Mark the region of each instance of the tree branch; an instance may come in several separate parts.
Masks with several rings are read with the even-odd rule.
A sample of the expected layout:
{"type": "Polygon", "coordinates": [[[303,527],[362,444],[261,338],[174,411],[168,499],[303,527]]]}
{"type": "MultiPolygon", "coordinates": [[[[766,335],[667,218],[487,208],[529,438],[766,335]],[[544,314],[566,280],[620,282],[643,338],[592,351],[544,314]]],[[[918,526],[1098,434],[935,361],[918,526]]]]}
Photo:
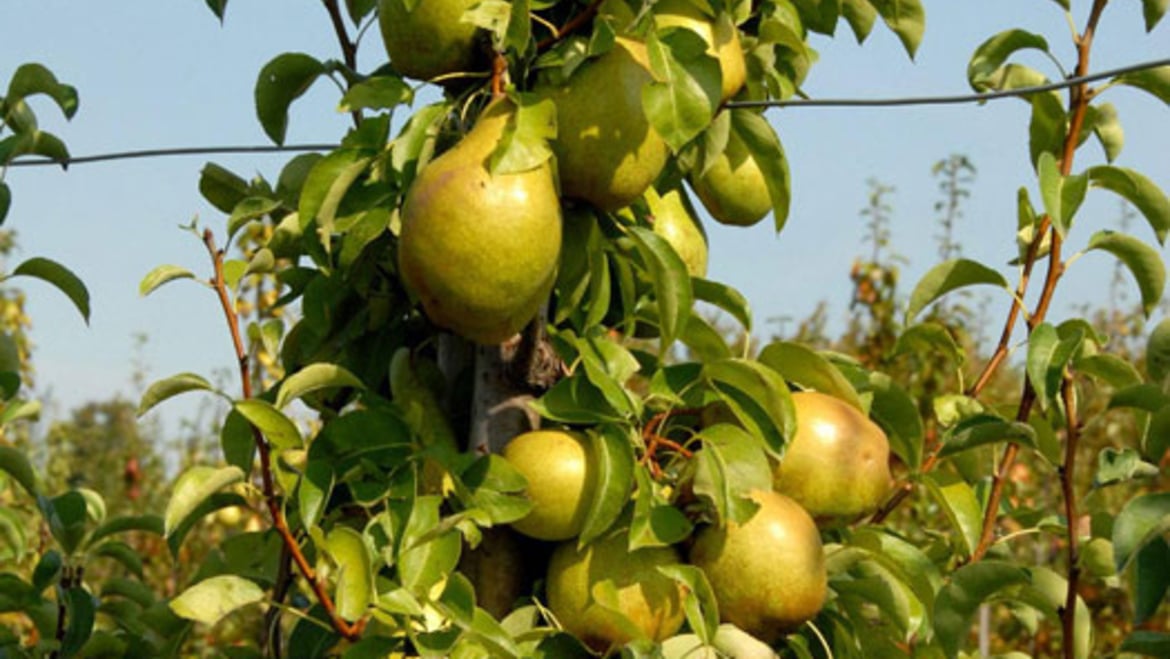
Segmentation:
{"type": "Polygon", "coordinates": [[[1062,624],[1064,658],[1075,659],[1076,655],[1074,639],[1075,634],[1077,594],[1080,571],[1079,558],[1078,518],[1075,485],[1075,469],[1079,435],[1074,379],[1072,373],[1068,373],[1062,382],[1061,393],[1066,415],[1066,437],[1064,462],[1060,470],[1060,476],[1067,524],[1068,560],[1068,579],[1065,604],[1060,613],[1062,624]]]}
{"type": "MultiPolygon", "coordinates": [[[[252,434],[258,454],[263,494],[273,527],[281,538],[301,574],[310,585],[338,634],[349,640],[360,639],[366,623],[365,617],[351,624],[340,616],[323,582],[318,578],[288,526],[275,485],[272,468],[270,447],[258,428],[251,426],[252,434]]],[[[213,262],[214,274],[210,282],[217,295],[231,335],[242,384],[243,399],[252,399],[253,394],[249,360],[239,327],[239,319],[228,291],[224,275],[224,251],[216,246],[213,233],[208,229],[203,234],[203,241],[213,262]]]]}
{"type": "Polygon", "coordinates": [[[537,43],[537,52],[546,50],[585,25],[595,16],[603,0],[595,0],[578,14],[568,21],[559,29],[553,34],[537,43]]]}
{"type": "MultiPolygon", "coordinates": [[[[356,54],[356,45],[349,37],[337,0],[321,0],[328,13],[342,53],[344,62],[351,71],[357,71],[356,54]]],[[[355,127],[359,125],[362,119],[362,114],[360,110],[354,110],[351,114],[355,127]]]]}

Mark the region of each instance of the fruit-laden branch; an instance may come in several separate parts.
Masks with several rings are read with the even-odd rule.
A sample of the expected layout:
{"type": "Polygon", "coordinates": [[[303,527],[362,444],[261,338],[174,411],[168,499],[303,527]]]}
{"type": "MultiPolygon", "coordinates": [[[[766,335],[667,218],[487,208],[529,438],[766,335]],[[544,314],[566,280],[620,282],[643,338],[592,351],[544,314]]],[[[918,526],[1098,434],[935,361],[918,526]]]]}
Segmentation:
{"type": "MultiPolygon", "coordinates": [[[[360,639],[368,620],[364,617],[352,624],[341,618],[332,599],[305,556],[287,523],[275,486],[269,446],[258,428],[252,425],[252,433],[259,460],[263,494],[273,525],[303,577],[307,580],[338,634],[349,640],[360,639]]],[[[213,232],[205,230],[203,240],[214,265],[214,275],[210,282],[216,293],[229,328],[236,356],[242,384],[243,399],[251,399],[253,395],[249,361],[240,330],[238,317],[235,311],[224,276],[224,251],[216,246],[213,232]]]]}
{"type": "Polygon", "coordinates": [[[604,0],[594,0],[587,7],[567,22],[553,34],[537,43],[537,51],[543,51],[549,48],[577,30],[588,24],[597,12],[604,0]]]}
{"type": "Polygon", "coordinates": [[[1061,393],[1066,415],[1066,436],[1064,462],[1060,470],[1060,478],[1064,500],[1067,529],[1068,557],[1067,587],[1065,605],[1060,611],[1062,625],[1064,658],[1069,659],[1076,658],[1074,638],[1078,583],[1080,575],[1078,533],[1078,518],[1074,478],[1075,474],[1076,456],[1080,431],[1076,405],[1075,383],[1073,375],[1070,371],[1062,380],[1061,393]]]}
{"type": "MultiPolygon", "coordinates": [[[[1018,444],[1011,443],[1005,450],[995,474],[984,516],[980,541],[971,557],[973,561],[981,559],[989,549],[994,538],[1000,503],[1008,475],[1018,453],[1018,444]]],[[[1071,173],[1079,136],[1084,125],[1092,94],[1086,83],[1070,87],[1070,118],[1060,163],[1061,176],[1067,176],[1071,173]]],[[[1036,309],[1028,321],[1029,332],[1045,319],[1058,281],[1063,274],[1065,266],[1061,258],[1062,238],[1054,226],[1046,231],[1050,235],[1051,247],[1046,277],[1036,309]]],[[[1083,76],[1088,72],[1092,44],[1097,26],[1108,0],[1095,0],[1084,31],[1074,38],[1078,59],[1074,75],[1083,76]]],[[[1035,392],[1030,379],[1025,376],[1024,389],[1016,417],[1017,421],[1026,422],[1035,402],[1035,392]]],[[[1043,233],[1038,230],[1032,242],[1039,240],[1043,233]]],[[[1045,217],[1042,223],[1051,224],[1050,218],[1045,217]]]]}

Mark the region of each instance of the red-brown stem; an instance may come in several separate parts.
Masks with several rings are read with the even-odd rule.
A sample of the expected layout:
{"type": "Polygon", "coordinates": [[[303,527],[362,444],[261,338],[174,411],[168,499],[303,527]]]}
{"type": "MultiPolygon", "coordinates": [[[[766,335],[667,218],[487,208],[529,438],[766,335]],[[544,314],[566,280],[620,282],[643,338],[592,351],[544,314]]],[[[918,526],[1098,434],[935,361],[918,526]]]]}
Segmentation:
{"type": "Polygon", "coordinates": [[[497,52],[493,56],[491,82],[492,98],[495,99],[501,98],[504,94],[505,79],[507,71],[507,60],[503,53],[497,52]]]}
{"type": "MultiPolygon", "coordinates": [[[[360,639],[367,621],[363,618],[351,624],[340,616],[323,582],[318,579],[314,569],[309,563],[291,530],[283,513],[274,480],[269,446],[259,429],[253,426],[252,433],[259,460],[263,495],[273,526],[284,543],[299,571],[310,585],[337,632],[348,640],[360,639]]],[[[210,282],[216,293],[227,322],[233,343],[242,384],[243,399],[251,399],[253,395],[249,361],[240,330],[238,317],[228,291],[224,275],[224,251],[216,247],[214,236],[210,229],[203,233],[203,241],[213,261],[214,275],[210,282]]]]}
{"type": "Polygon", "coordinates": [[[1061,394],[1066,414],[1066,437],[1064,462],[1059,472],[1064,500],[1067,523],[1068,557],[1068,579],[1065,604],[1059,615],[1062,621],[1064,658],[1074,659],[1076,655],[1074,639],[1078,582],[1080,573],[1079,556],[1078,518],[1074,477],[1079,436],[1074,379],[1071,372],[1062,380],[1061,394]]]}
{"type": "Polygon", "coordinates": [[[646,446],[643,456],[639,460],[639,464],[649,466],[655,477],[661,474],[660,467],[654,459],[656,451],[661,447],[665,447],[675,451],[687,458],[693,457],[693,453],[682,445],[659,434],[659,430],[664,422],[672,416],[684,414],[697,414],[700,410],[689,408],[684,408],[664,411],[656,414],[647,422],[642,431],[642,436],[646,446]]]}
{"type": "MultiPolygon", "coordinates": [[[[356,71],[357,67],[356,58],[356,44],[349,38],[337,0],[322,0],[331,20],[332,25],[342,52],[344,64],[352,71],[356,71]]],[[[361,123],[362,115],[360,111],[356,110],[351,113],[355,127],[361,123]]]]}
{"type": "Polygon", "coordinates": [[[568,21],[554,34],[549,36],[537,43],[537,51],[543,51],[551,47],[570,34],[579,29],[589,22],[597,12],[603,0],[595,0],[578,14],[568,21]]]}
{"type": "MultiPolygon", "coordinates": [[[[972,561],[980,560],[992,545],[995,534],[999,505],[1009,472],[1018,453],[1018,444],[1009,444],[1002,457],[994,478],[984,518],[980,541],[971,557],[972,561]]],[[[1083,127],[1089,105],[1090,95],[1087,85],[1083,83],[1070,88],[1070,118],[1068,131],[1065,138],[1059,170],[1063,176],[1068,176],[1071,172],[1079,135],[1083,127]]],[[[1061,258],[1062,236],[1052,227],[1048,232],[1051,236],[1051,250],[1046,277],[1036,309],[1028,321],[1029,332],[1044,321],[1055,291],[1056,284],[1064,272],[1064,264],[1061,258]]],[[[1108,0],[1094,0],[1084,32],[1075,39],[1078,57],[1074,76],[1082,77],[1088,74],[1091,48],[1097,25],[1108,0]]],[[[1031,383],[1025,375],[1025,386],[1016,417],[1017,421],[1026,422],[1035,402],[1035,393],[1031,383]]]]}

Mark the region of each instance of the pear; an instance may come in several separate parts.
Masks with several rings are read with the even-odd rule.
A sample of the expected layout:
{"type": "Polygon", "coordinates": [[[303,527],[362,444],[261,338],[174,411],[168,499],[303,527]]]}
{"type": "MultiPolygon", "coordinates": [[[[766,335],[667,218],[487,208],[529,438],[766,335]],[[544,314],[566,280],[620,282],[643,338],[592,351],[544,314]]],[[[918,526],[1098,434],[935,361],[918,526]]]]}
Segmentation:
{"type": "Polygon", "coordinates": [[[549,562],[546,586],[549,608],[566,630],[600,653],[638,638],[647,638],[659,642],[675,634],[681,627],[685,618],[683,606],[685,590],[679,583],[658,571],[657,567],[678,564],[681,558],[672,547],[650,547],[629,551],[627,533],[617,532],[596,540],[580,549],[575,541],[563,543],[554,550],[549,562]],[[602,605],[595,599],[596,587],[608,579],[615,590],[617,612],[602,605]]]}
{"type": "Polygon", "coordinates": [[[430,80],[438,76],[471,69],[475,62],[474,38],[478,27],[461,20],[465,11],[479,0],[418,0],[412,10],[407,8],[407,0],[379,0],[379,23],[387,53],[395,70],[405,76],[421,80],[430,80]]]}
{"type": "Polygon", "coordinates": [[[533,504],[532,510],[523,518],[512,523],[513,529],[530,537],[545,540],[565,540],[577,536],[583,529],[586,515],[596,489],[596,469],[592,463],[592,452],[586,437],[579,433],[550,429],[527,432],[517,436],[507,443],[502,452],[503,457],[525,477],[527,482],[526,494],[533,504]]]}
{"type": "Polygon", "coordinates": [[[474,127],[457,144],[424,167],[410,186],[403,207],[398,259],[402,280],[417,296],[431,321],[479,344],[495,344],[507,340],[533,319],[552,288],[559,258],[562,228],[560,205],[549,161],[524,172],[491,174],[487,163],[514,111],[511,101],[501,100],[486,108],[474,127]]]}
{"type": "Polygon", "coordinates": [[[738,31],[729,14],[722,12],[717,16],[707,16],[689,0],[660,0],[654,7],[655,18],[658,28],[680,27],[696,32],[708,45],[708,54],[719,61],[722,79],[721,100],[725,101],[731,98],[742,88],[746,81],[746,61],[741,45],[738,31]]]}
{"type": "Polygon", "coordinates": [[[685,264],[689,275],[696,277],[705,277],[707,271],[708,253],[707,237],[683,189],[678,186],[661,194],[653,187],[649,188],[644,196],[651,214],[654,231],[663,238],[673,247],[685,264]]]}
{"type": "Polygon", "coordinates": [[[792,397],[796,413],[797,431],[788,444],[784,456],[774,470],[774,489],[795,499],[816,518],[823,522],[848,521],[876,510],[890,490],[889,445],[886,434],[856,407],[822,392],[796,392],[792,397]]]}
{"type": "Polygon", "coordinates": [[[725,149],[704,173],[690,176],[690,183],[703,205],[715,220],[727,225],[750,226],[759,222],[771,211],[773,206],[765,177],[753,155],[733,128],[730,132],[725,149]]]}
{"type": "Polygon", "coordinates": [[[767,643],[772,643],[814,617],[823,606],[827,592],[827,571],[824,553],[817,526],[805,510],[790,498],[772,491],[756,490],[749,495],[760,507],[747,523],[739,524],[730,521],[723,527],[708,526],[698,533],[689,553],[690,562],[703,570],[714,592],[722,620],[735,625],[767,643]]]}
{"type": "Polygon", "coordinates": [[[563,195],[584,200],[603,210],[614,211],[628,205],[641,196],[658,177],[667,162],[669,150],[665,142],[654,130],[645,116],[642,104],[642,89],[653,81],[645,44],[618,36],[611,50],[577,69],[563,86],[538,86],[535,92],[554,101],[557,112],[557,137],[553,143],[563,195]]]}

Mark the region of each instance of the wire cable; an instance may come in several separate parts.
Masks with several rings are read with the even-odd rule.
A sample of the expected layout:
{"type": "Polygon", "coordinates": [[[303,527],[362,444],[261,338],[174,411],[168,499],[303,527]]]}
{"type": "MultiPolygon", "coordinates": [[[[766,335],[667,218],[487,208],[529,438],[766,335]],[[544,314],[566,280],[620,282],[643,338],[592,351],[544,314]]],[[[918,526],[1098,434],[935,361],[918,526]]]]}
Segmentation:
{"type": "MultiPolygon", "coordinates": [[[[799,99],[727,102],[724,107],[735,108],[870,107],[922,106],[979,103],[1007,98],[1017,98],[1039,93],[1064,89],[1117,76],[1170,66],[1170,57],[1121,67],[1077,77],[1071,77],[1047,84],[1008,90],[960,95],[862,99],[799,99]]],[[[144,158],[178,156],[247,153],[265,153],[327,151],[337,148],[338,144],[301,144],[297,145],[225,146],[162,148],[108,153],[57,160],[37,158],[21,158],[9,163],[8,167],[26,167],[59,165],[66,168],[71,165],[144,158]]]]}

